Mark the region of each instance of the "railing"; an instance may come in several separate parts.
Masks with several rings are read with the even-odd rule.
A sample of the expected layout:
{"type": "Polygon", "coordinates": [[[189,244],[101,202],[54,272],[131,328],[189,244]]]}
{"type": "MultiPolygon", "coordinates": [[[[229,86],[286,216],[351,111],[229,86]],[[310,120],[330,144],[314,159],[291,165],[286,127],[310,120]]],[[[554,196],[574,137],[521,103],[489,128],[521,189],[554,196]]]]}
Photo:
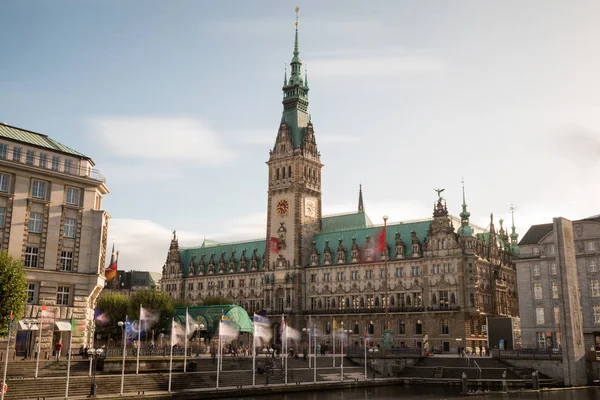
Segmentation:
{"type": "Polygon", "coordinates": [[[498,350],[498,357],[501,358],[562,358],[562,350],[558,349],[518,349],[516,350],[498,350]]]}
{"type": "MultiPolygon", "coordinates": [[[[353,314],[376,313],[381,313],[385,312],[385,307],[378,307],[366,308],[348,308],[340,309],[318,310],[310,310],[305,312],[306,315],[312,315],[335,314],[353,314]]],[[[425,307],[390,307],[388,312],[421,312],[425,311],[425,307]]]]}
{"type": "Polygon", "coordinates": [[[474,361],[474,363],[478,370],[478,378],[481,379],[482,377],[482,370],[478,364],[477,361],[474,361]]]}
{"type": "MultiPolygon", "coordinates": [[[[371,353],[367,351],[368,355],[371,356],[376,355],[380,356],[399,355],[406,355],[419,356],[422,354],[422,350],[419,348],[392,348],[386,349],[382,348],[378,348],[376,353],[371,353]]],[[[346,351],[346,355],[349,357],[364,357],[364,347],[360,348],[351,348],[346,351]]]]}
{"type": "Polygon", "coordinates": [[[460,306],[456,305],[443,305],[445,306],[437,305],[439,306],[435,306],[427,307],[427,311],[456,311],[460,310],[460,306]]]}
{"type": "MultiPolygon", "coordinates": [[[[169,346],[158,347],[158,346],[153,349],[147,348],[143,348],[139,349],[140,355],[142,357],[149,357],[153,356],[158,357],[170,357],[170,350],[169,346]]],[[[105,353],[107,357],[122,357],[123,353],[122,347],[108,348],[105,353]]],[[[188,356],[193,356],[197,354],[205,354],[205,347],[199,346],[188,346],[187,353],[188,356]]],[[[132,345],[126,349],[126,357],[133,357],[137,356],[136,350],[132,345]]],[[[184,347],[178,347],[173,348],[173,356],[184,356],[184,347]]]]}

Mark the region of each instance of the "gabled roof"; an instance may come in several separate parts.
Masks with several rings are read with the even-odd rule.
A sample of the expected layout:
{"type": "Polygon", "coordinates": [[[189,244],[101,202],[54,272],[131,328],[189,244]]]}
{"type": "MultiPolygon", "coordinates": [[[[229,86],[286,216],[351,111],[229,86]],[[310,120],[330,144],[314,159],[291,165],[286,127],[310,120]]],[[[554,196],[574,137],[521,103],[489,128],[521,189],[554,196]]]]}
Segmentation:
{"type": "Polygon", "coordinates": [[[246,259],[249,265],[254,250],[257,249],[256,253],[258,258],[258,269],[262,269],[262,258],[266,248],[266,239],[254,240],[241,242],[227,243],[219,243],[211,241],[205,241],[200,247],[192,248],[186,248],[180,249],[181,262],[182,262],[184,271],[183,272],[184,276],[188,276],[190,262],[193,256],[195,256],[195,260],[194,264],[197,270],[199,264],[202,256],[204,255],[205,267],[204,275],[208,273],[208,265],[211,255],[214,254],[214,260],[215,266],[217,266],[222,254],[225,253],[224,257],[227,271],[229,267],[229,262],[232,252],[235,252],[236,266],[235,272],[239,272],[240,266],[240,259],[243,251],[246,250],[246,259]]]}
{"type": "Polygon", "coordinates": [[[364,211],[355,212],[325,216],[322,219],[322,232],[330,232],[344,229],[361,228],[369,227],[373,225],[370,219],[364,211]]]}
{"type": "Polygon", "coordinates": [[[23,129],[0,123],[0,138],[4,138],[39,147],[83,158],[89,159],[90,158],[48,137],[47,135],[41,134],[23,129]]]}

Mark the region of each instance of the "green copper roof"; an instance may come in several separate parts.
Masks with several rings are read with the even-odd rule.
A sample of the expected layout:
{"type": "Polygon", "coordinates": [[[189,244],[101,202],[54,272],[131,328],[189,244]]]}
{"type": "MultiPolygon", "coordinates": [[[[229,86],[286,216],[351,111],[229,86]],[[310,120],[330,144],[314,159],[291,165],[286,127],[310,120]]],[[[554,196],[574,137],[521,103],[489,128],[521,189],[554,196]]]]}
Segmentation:
{"type": "Polygon", "coordinates": [[[372,226],[372,222],[363,210],[358,212],[328,216],[324,216],[322,219],[322,233],[346,229],[357,228],[364,228],[372,226]]]}
{"type": "MultiPolygon", "coordinates": [[[[211,306],[196,306],[187,308],[190,315],[198,324],[203,323],[209,333],[217,333],[219,322],[223,314],[237,325],[239,332],[247,333],[251,333],[253,329],[252,321],[245,310],[241,307],[236,305],[215,305],[211,306]]],[[[185,319],[186,307],[176,307],[175,310],[176,315],[175,318],[180,324],[185,324],[185,319]]]]}
{"type": "Polygon", "coordinates": [[[89,158],[84,155],[50,138],[46,135],[41,134],[15,127],[3,124],[0,124],[0,138],[4,138],[43,148],[79,157],[89,158]]]}
{"type": "MultiPolygon", "coordinates": [[[[319,256],[319,263],[322,263],[324,250],[327,240],[329,240],[329,246],[332,252],[332,256],[333,264],[338,264],[337,251],[340,238],[346,252],[346,263],[350,263],[351,259],[352,238],[356,238],[356,242],[360,249],[364,250],[367,235],[374,242],[381,231],[383,226],[356,228],[355,229],[340,230],[336,232],[322,232],[315,235],[314,239],[319,256]]],[[[390,258],[395,258],[395,235],[398,231],[405,245],[406,257],[411,256],[411,232],[414,230],[422,246],[430,225],[430,220],[416,222],[391,224],[386,227],[386,242],[390,251],[390,258]]],[[[310,260],[305,260],[305,264],[308,264],[310,260]]]]}
{"type": "Polygon", "coordinates": [[[263,239],[250,241],[230,243],[221,243],[206,241],[199,247],[195,248],[186,248],[180,249],[181,260],[184,270],[184,276],[188,276],[190,263],[193,256],[195,256],[194,267],[194,274],[198,274],[198,268],[202,255],[204,255],[205,267],[204,274],[208,274],[208,266],[211,255],[214,255],[214,259],[215,267],[217,267],[222,254],[224,253],[225,266],[225,270],[228,271],[230,258],[233,252],[235,252],[234,256],[236,264],[235,271],[239,273],[240,265],[240,259],[243,251],[246,250],[247,269],[249,269],[250,261],[255,248],[258,259],[258,269],[262,269],[262,259],[266,246],[266,241],[263,239]]]}

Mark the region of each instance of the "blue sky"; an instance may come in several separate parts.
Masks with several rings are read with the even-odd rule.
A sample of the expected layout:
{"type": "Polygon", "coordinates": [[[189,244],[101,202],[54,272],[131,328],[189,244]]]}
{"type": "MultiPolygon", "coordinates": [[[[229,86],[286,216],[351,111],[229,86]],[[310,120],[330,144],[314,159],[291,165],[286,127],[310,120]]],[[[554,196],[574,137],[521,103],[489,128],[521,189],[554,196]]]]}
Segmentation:
{"type": "Polygon", "coordinates": [[[377,222],[387,212],[393,221],[429,217],[437,186],[444,188],[450,212],[460,213],[462,176],[473,221],[486,227],[491,212],[508,220],[510,203],[515,204],[517,224],[521,236],[531,224],[549,222],[553,216],[579,218],[599,213],[600,97],[600,48],[598,44],[600,3],[593,1],[453,1],[298,1],[131,1],[36,1],[4,2],[0,7],[4,19],[0,27],[0,121],[48,135],[92,157],[105,176],[112,193],[105,198],[104,207],[112,216],[109,239],[121,250],[120,268],[160,270],[167,253],[171,229],[178,229],[182,245],[200,245],[204,236],[221,241],[264,237],[267,187],[266,161],[281,117],[281,90],[284,68],[292,58],[295,5],[300,5],[300,56],[308,71],[310,108],[322,157],[324,213],[334,213],[355,210],[359,182],[363,183],[367,213],[377,222]]]}

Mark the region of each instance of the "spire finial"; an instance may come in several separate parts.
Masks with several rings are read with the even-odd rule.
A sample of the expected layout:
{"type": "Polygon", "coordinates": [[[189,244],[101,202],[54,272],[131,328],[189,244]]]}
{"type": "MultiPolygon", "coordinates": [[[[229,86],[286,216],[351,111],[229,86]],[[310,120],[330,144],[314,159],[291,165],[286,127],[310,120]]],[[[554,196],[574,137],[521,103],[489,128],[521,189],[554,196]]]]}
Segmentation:
{"type": "Polygon", "coordinates": [[[463,207],[466,207],[465,194],[464,178],[463,176],[461,181],[462,187],[463,203],[463,207]]]}
{"type": "Polygon", "coordinates": [[[285,65],[284,68],[284,86],[288,85],[287,84],[287,65],[285,65]]]}
{"type": "Polygon", "coordinates": [[[306,88],[308,88],[308,84],[307,71],[307,67],[305,64],[305,81],[304,83],[306,88]]]}
{"type": "Polygon", "coordinates": [[[362,185],[360,182],[359,187],[359,193],[358,210],[359,212],[363,212],[364,210],[364,206],[362,190],[362,185]]]}

